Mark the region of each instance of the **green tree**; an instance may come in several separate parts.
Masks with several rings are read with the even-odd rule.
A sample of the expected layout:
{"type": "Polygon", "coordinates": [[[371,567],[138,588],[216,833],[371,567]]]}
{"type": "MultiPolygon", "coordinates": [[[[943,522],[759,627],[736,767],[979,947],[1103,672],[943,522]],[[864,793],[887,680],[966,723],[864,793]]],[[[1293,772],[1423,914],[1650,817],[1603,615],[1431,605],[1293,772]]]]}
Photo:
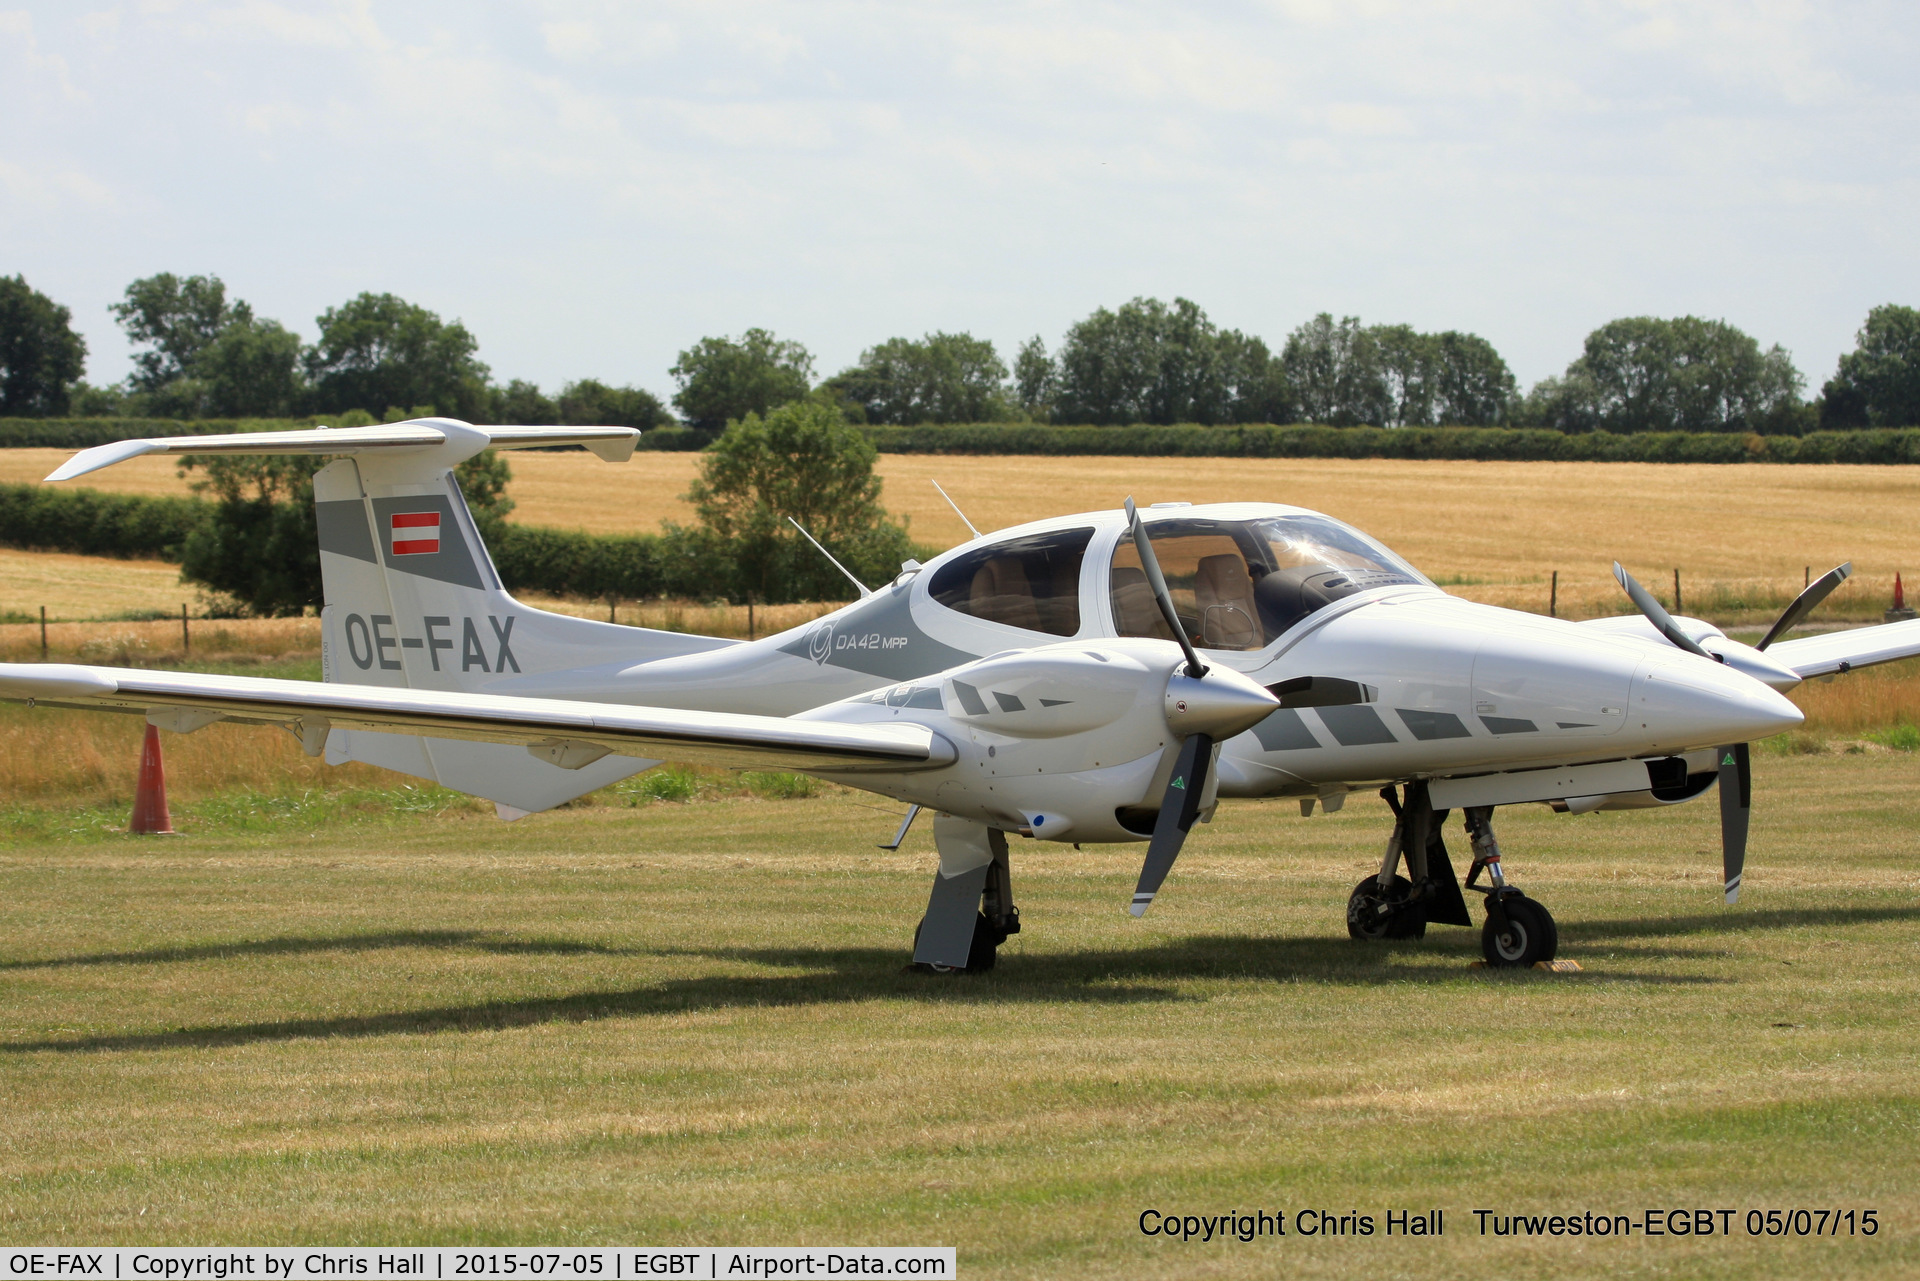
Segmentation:
{"type": "Polygon", "coordinates": [[[566,385],[557,399],[555,422],[564,425],[592,425],[625,426],[651,430],[671,423],[671,418],[658,398],[646,390],[630,386],[615,387],[594,379],[582,379],[566,385]]]}
{"type": "Polygon", "coordinates": [[[1801,408],[1802,380],[1786,351],[1777,345],[1763,352],[1755,340],[1727,322],[1690,317],[1632,317],[1612,321],[1588,334],[1582,355],[1569,366],[1564,377],[1541,385],[1528,397],[1528,418],[1569,431],[1600,429],[1618,433],[1658,431],[1756,431],[1790,429],[1801,408]]]}
{"type": "Polygon", "coordinates": [[[66,413],[79,418],[108,418],[126,416],[128,397],[123,385],[117,383],[99,387],[81,381],[74,384],[66,413]]]}
{"type": "MultiPolygon", "coordinates": [[[[182,462],[182,471],[204,471],[193,487],[214,502],[208,519],[191,533],[183,547],[182,576],[218,595],[234,613],[256,616],[293,616],[323,604],[312,476],[330,460],[323,457],[273,455],[191,458],[182,462]]],[[[504,493],[511,474],[506,461],[496,451],[487,450],[455,467],[455,475],[483,538],[494,538],[514,504],[504,493]]]]}
{"type": "Polygon", "coordinates": [[[779,339],[768,330],[753,327],[738,338],[707,337],[681,353],[670,371],[680,388],[671,399],[690,427],[715,430],[749,414],[765,415],[775,407],[807,396],[812,386],[813,357],[797,342],[779,339]]]}
{"type": "Polygon", "coordinates": [[[1841,355],[1835,376],[1823,388],[1819,425],[1834,428],[1920,426],[1920,310],[1894,304],[1873,307],[1857,335],[1856,350],[1841,355]]]}
{"type": "Polygon", "coordinates": [[[1432,421],[1438,425],[1495,426],[1508,421],[1517,393],[1516,381],[1507,364],[1490,342],[1476,335],[1451,330],[1430,336],[1434,345],[1436,366],[1432,388],[1432,421]]]}
{"type": "Polygon", "coordinates": [[[870,439],[823,398],[784,403],[763,417],[751,412],[729,424],[719,439],[702,454],[701,474],[686,495],[700,522],[698,530],[669,529],[671,539],[706,543],[731,570],[731,583],[714,585],[738,600],[747,596],[764,601],[847,598],[852,587],[787,522],[791,516],[869,586],[891,579],[912,550],[905,527],[890,520],[880,501],[882,482],[873,472],[877,453],[870,439]]]}
{"type": "Polygon", "coordinates": [[[1016,357],[1013,370],[1015,394],[1023,411],[1034,421],[1045,422],[1051,419],[1057,379],[1055,363],[1048,354],[1043,339],[1036,335],[1021,345],[1016,357]]]}
{"type": "Polygon", "coordinates": [[[1334,416],[1388,427],[1450,425],[1490,426],[1505,421],[1515,390],[1514,379],[1498,352],[1483,337],[1453,331],[1427,335],[1405,324],[1372,326],[1357,332],[1353,341],[1359,350],[1370,344],[1377,385],[1362,377],[1349,392],[1360,397],[1356,403],[1334,407],[1334,416]],[[1378,419],[1365,416],[1377,411],[1378,419]]]}
{"type": "Polygon", "coordinates": [[[1384,425],[1393,413],[1393,393],[1382,365],[1381,353],[1374,332],[1362,326],[1357,317],[1346,317],[1336,322],[1329,313],[1321,313],[1291,333],[1280,356],[1299,416],[1306,421],[1342,426],[1363,424],[1384,425]]]}
{"type": "Polygon", "coordinates": [[[557,424],[559,421],[554,401],[543,393],[537,385],[525,380],[515,379],[503,387],[496,386],[489,389],[488,422],[494,424],[535,425],[557,424]]]}
{"type": "Polygon", "coordinates": [[[431,311],[390,294],[366,293],[318,317],[320,336],[304,357],[315,410],[332,414],[356,408],[377,414],[389,406],[431,406],[439,413],[470,420],[483,415],[488,403],[487,367],[476,358],[477,341],[459,321],[447,322],[431,311]]]}
{"type": "Polygon", "coordinates": [[[302,345],[298,336],[275,321],[248,318],[231,321],[195,358],[192,379],[205,389],[201,412],[214,417],[287,417],[296,412],[306,391],[301,372],[302,345]]]}
{"type": "Polygon", "coordinates": [[[1112,311],[1102,308],[1067,331],[1054,366],[1053,416],[1057,421],[1095,424],[1258,421],[1285,416],[1285,377],[1260,339],[1217,329],[1198,305],[1181,297],[1169,305],[1156,299],[1136,298],[1112,311]]]}
{"type": "Polygon", "coordinates": [[[0,277],[0,416],[61,416],[67,413],[72,392],[84,372],[86,346],[83,337],[70,327],[71,311],[30,287],[22,276],[0,277]]]}
{"type": "Polygon", "coordinates": [[[1381,386],[1376,400],[1383,409],[1380,417],[1370,421],[1379,426],[1431,425],[1438,360],[1437,343],[1427,335],[1417,332],[1409,325],[1371,326],[1365,333],[1371,341],[1381,386]]]}
{"type": "Polygon", "coordinates": [[[1009,372],[990,341],[963,334],[935,333],[918,340],[897,337],[864,351],[859,364],[828,380],[824,387],[837,399],[859,406],[861,418],[868,423],[909,424],[999,421],[1011,414],[1005,386],[1009,372]]]}
{"type": "Polygon", "coordinates": [[[162,273],[129,284],[123,301],[109,308],[134,342],[149,345],[135,356],[136,371],[128,378],[133,412],[175,417],[282,417],[295,413],[304,395],[299,337],[274,321],[256,319],[250,306],[239,298],[229,301],[225,284],[215,275],[181,277],[162,273]]]}
{"type": "Polygon", "coordinates": [[[135,392],[156,392],[180,379],[193,376],[196,359],[232,322],[252,320],[252,309],[243,301],[228,302],[224,283],[214,275],[179,277],[169,272],[136,280],[126,288],[124,299],[108,308],[133,342],[149,344],[147,350],[135,353],[135,370],[128,381],[135,392]]]}

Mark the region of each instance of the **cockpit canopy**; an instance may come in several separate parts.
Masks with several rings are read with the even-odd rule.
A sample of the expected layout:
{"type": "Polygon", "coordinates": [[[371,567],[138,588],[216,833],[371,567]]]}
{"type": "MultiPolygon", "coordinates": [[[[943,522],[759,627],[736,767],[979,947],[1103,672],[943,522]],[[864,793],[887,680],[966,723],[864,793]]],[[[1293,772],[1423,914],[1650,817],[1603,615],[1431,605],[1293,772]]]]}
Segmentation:
{"type": "MultiPolygon", "coordinates": [[[[1431,585],[1418,572],[1381,545],[1336,520],[1309,512],[1248,518],[1172,517],[1150,521],[1146,527],[1184,627],[1197,645],[1210,649],[1251,650],[1265,646],[1322,605],[1369,588],[1398,585],[1431,585]]],[[[1078,635],[1082,622],[1080,591],[1082,567],[1096,531],[1091,525],[1025,534],[965,550],[938,567],[929,584],[929,594],[939,605],[985,621],[1058,636],[1078,635]]],[[[1122,535],[1112,555],[1107,586],[1119,635],[1173,639],[1153,599],[1132,538],[1122,535]]]]}
{"type": "MultiPolygon", "coordinates": [[[[1147,524],[1147,532],[1184,628],[1198,647],[1228,650],[1250,650],[1264,647],[1319,607],[1366,589],[1398,585],[1430,585],[1424,577],[1385,548],[1337,520],[1314,514],[1294,514],[1234,520],[1198,517],[1162,519],[1147,524]]],[[[1124,536],[1115,547],[1110,572],[1111,605],[1120,636],[1173,638],[1153,598],[1133,540],[1124,536]]]]}

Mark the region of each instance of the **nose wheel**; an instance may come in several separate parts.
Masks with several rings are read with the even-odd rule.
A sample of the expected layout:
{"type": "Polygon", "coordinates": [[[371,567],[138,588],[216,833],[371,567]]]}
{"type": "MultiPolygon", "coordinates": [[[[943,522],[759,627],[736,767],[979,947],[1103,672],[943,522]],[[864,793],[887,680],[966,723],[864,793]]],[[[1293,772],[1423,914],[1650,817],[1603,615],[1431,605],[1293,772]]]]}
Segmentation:
{"type": "Polygon", "coordinates": [[[1465,886],[1483,892],[1487,915],[1482,932],[1483,955],[1489,967],[1528,967],[1553,960],[1557,952],[1557,927],[1548,909],[1506,882],[1501,865],[1501,854],[1492,828],[1492,806],[1466,808],[1464,818],[1475,856],[1465,886]],[[1489,884],[1483,888],[1476,884],[1483,870],[1488,874],[1489,884]]]}
{"type": "Polygon", "coordinates": [[[1557,927],[1546,907],[1510,888],[1505,894],[1489,893],[1487,897],[1488,914],[1482,932],[1483,955],[1489,966],[1500,968],[1512,967],[1527,968],[1537,963],[1551,961],[1557,952],[1557,927]]]}

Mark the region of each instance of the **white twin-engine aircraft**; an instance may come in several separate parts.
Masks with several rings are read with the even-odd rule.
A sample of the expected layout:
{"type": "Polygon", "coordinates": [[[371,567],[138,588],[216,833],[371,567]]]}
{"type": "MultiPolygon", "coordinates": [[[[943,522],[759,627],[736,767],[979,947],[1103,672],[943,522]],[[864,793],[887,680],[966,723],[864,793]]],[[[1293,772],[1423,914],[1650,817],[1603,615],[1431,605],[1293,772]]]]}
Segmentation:
{"type": "Polygon", "coordinates": [[[504,591],[451,472],[482,449],[580,444],[609,462],[630,458],[639,433],[625,428],[478,427],[438,417],[383,427],[133,440],[82,451],[48,478],[61,481],[140,454],[302,454],[335,456],[316,476],[325,683],[48,664],[0,666],[0,698],[139,714],[160,728],[185,734],[218,720],[283,726],[328,762],[364,761],[495,801],[503,819],[546,809],[667,761],[802,771],[909,803],[894,849],[921,806],[932,811],[939,866],[912,956],[923,968],[982,971],[1019,923],[1009,878],[1007,833],[1053,842],[1149,842],[1131,913],[1147,910],[1195,821],[1210,818],[1218,797],[1284,797],[1334,810],[1355,790],[1379,791],[1395,817],[1380,869],[1353,889],[1347,927],[1357,939],[1422,937],[1428,923],[1472,924],[1440,832],[1449,810],[1462,810],[1474,857],[1464,885],[1485,895],[1484,955],[1499,967],[1551,960],[1558,944],[1551,914],[1505,879],[1491,818],[1497,805],[1542,802],[1572,813],[1678,804],[1720,782],[1727,902],[1740,889],[1751,781],[1746,743],[1799,725],[1803,716],[1781,693],[1804,680],[1920,653],[1920,620],[1772,644],[1848,574],[1844,565],[1808,588],[1757,647],[1738,644],[1701,620],[1671,617],[1616,565],[1642,616],[1574,624],[1451,598],[1380,543],[1328,516],[1277,503],[1165,504],[1042,520],[973,539],[809,625],[747,643],[604,624],[530,609],[504,591]]]}

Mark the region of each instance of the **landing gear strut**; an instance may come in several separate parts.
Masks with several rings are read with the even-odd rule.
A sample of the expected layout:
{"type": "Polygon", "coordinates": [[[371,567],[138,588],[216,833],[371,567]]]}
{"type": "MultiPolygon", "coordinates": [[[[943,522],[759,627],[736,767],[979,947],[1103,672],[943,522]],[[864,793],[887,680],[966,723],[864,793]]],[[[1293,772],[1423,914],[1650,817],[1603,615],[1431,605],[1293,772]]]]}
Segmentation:
{"type": "Polygon", "coordinates": [[[1492,806],[1467,808],[1463,813],[1475,856],[1466,883],[1467,888],[1480,890],[1485,897],[1486,919],[1482,932],[1483,954],[1489,967],[1526,967],[1553,960],[1557,951],[1557,926],[1546,908],[1507,883],[1502,870],[1500,850],[1492,829],[1492,806]],[[1489,883],[1483,890],[1476,884],[1483,870],[1488,873],[1489,883]]]}
{"type": "MultiPolygon", "coordinates": [[[[1397,819],[1378,873],[1359,882],[1350,895],[1346,917],[1351,938],[1366,940],[1422,938],[1429,923],[1471,926],[1472,922],[1440,833],[1449,811],[1434,811],[1425,782],[1408,783],[1403,798],[1391,785],[1380,792],[1397,819]],[[1398,874],[1404,857],[1407,875],[1398,874]]],[[[1487,915],[1482,932],[1483,955],[1491,967],[1526,967],[1553,959],[1557,951],[1557,927],[1546,908],[1506,882],[1492,823],[1493,806],[1467,808],[1462,812],[1474,855],[1464,887],[1483,893],[1487,915]],[[1484,872],[1489,883],[1478,884],[1484,872]]]]}
{"type": "Polygon", "coordinates": [[[999,945],[1021,929],[1019,911],[1012,898],[1007,842],[1003,832],[943,814],[935,819],[935,837],[942,857],[926,912],[915,932],[913,969],[929,973],[980,973],[993,969],[999,945]]]}

